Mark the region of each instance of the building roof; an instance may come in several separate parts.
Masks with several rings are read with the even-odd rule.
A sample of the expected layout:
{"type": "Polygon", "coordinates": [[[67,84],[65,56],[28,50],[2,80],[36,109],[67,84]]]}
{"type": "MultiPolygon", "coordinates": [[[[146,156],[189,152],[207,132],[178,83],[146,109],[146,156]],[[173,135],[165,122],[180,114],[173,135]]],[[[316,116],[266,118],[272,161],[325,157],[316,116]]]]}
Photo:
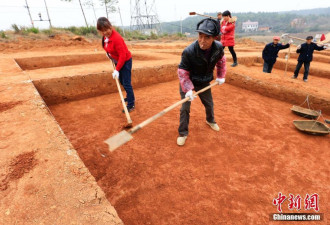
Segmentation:
{"type": "Polygon", "coordinates": [[[248,21],[241,23],[244,25],[258,25],[258,22],[253,22],[249,20],[248,21]]]}

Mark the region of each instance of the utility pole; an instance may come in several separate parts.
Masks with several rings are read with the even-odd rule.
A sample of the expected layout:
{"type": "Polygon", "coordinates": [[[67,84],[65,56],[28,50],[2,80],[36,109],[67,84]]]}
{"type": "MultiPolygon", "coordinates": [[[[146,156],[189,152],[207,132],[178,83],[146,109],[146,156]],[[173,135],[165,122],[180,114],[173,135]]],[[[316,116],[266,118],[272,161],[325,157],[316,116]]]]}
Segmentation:
{"type": "Polygon", "coordinates": [[[46,0],[44,0],[45,5],[47,13],[48,19],[50,26],[51,29],[52,27],[51,20],[49,14],[47,4],[46,5],[46,0]]]}
{"type": "Polygon", "coordinates": [[[33,28],[34,28],[34,24],[30,11],[27,1],[28,0],[24,0],[26,1],[26,6],[25,7],[27,8],[31,23],[33,28]]]}
{"type": "Polygon", "coordinates": [[[121,22],[123,29],[122,27],[124,38],[125,36],[125,30],[123,24],[121,13],[120,8],[118,5],[118,9],[120,17],[121,22]]]}
{"type": "Polygon", "coordinates": [[[88,25],[85,15],[81,2],[81,0],[79,0],[79,2],[83,15],[85,22],[87,28],[88,26],[88,25]]]}

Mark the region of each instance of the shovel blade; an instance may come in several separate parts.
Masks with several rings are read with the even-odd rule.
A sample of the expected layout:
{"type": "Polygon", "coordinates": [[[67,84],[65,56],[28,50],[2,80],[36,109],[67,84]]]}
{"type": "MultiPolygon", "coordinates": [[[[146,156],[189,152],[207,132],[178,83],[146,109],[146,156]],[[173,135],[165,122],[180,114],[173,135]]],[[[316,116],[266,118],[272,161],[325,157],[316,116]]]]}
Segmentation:
{"type": "Polygon", "coordinates": [[[129,133],[126,131],[121,131],[121,132],[107,139],[105,142],[106,143],[109,145],[109,150],[112,152],[119,147],[123,145],[129,141],[133,139],[133,136],[129,133]]]}

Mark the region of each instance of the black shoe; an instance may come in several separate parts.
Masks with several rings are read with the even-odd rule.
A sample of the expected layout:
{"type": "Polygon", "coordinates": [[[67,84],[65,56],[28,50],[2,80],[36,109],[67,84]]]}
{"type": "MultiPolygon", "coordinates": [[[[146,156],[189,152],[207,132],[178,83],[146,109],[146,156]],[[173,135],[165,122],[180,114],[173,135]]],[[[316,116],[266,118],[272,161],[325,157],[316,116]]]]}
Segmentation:
{"type": "Polygon", "coordinates": [[[231,67],[235,67],[239,64],[236,62],[235,62],[231,65],[231,67]]]}
{"type": "Polygon", "coordinates": [[[290,78],[294,79],[297,79],[297,76],[294,75],[290,78]]]}
{"type": "MultiPolygon", "coordinates": [[[[127,109],[129,113],[133,111],[135,108],[135,106],[129,107],[127,105],[127,109]]],[[[125,111],[123,108],[122,112],[125,113],[125,111]]]]}

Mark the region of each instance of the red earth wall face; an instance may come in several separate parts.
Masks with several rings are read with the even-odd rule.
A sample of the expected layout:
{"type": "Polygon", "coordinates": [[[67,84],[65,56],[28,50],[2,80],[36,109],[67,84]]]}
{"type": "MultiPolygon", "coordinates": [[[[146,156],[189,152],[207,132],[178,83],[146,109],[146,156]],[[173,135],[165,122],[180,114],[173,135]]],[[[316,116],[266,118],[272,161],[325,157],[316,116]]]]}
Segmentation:
{"type": "MultiPolygon", "coordinates": [[[[22,58],[16,58],[15,60],[22,70],[34,70],[44,68],[61,67],[65,66],[80,65],[95,62],[109,61],[109,60],[105,53],[97,53],[93,54],[87,54],[71,55],[49,56],[38,57],[22,58]]],[[[145,55],[143,54],[134,54],[133,56],[134,60],[141,61],[160,59],[162,59],[158,57],[145,55]]]]}
{"type": "MultiPolygon", "coordinates": [[[[113,81],[111,73],[97,73],[99,74],[80,75],[78,76],[48,79],[38,80],[33,81],[40,94],[48,105],[58,104],[63,102],[83,99],[117,92],[117,87],[114,81],[113,81]]],[[[166,65],[154,67],[132,69],[132,84],[134,88],[139,88],[151,85],[153,84],[171,81],[177,78],[177,65],[166,65]]]]}
{"type": "MultiPolygon", "coordinates": [[[[117,88],[115,83],[111,77],[111,73],[96,73],[98,74],[80,75],[69,77],[36,80],[33,81],[39,92],[48,105],[60,104],[64,102],[84,99],[117,92],[117,88]]],[[[242,72],[238,72],[228,69],[226,83],[227,83],[265,95],[269,97],[295,104],[301,104],[305,99],[308,94],[315,109],[321,109],[325,113],[330,113],[330,104],[328,99],[321,95],[317,95],[301,90],[275,83],[270,83],[265,80],[254,78],[242,72]]],[[[168,64],[159,66],[133,69],[132,84],[134,88],[140,88],[159,83],[171,81],[177,79],[177,64],[168,64]]],[[[246,65],[247,69],[251,66],[262,63],[261,57],[244,57],[240,59],[240,64],[246,65]]],[[[321,68],[314,68],[314,73],[318,76],[330,76],[321,68]]],[[[285,60],[278,60],[274,68],[281,68],[285,65],[285,60]]],[[[295,69],[292,63],[288,65],[289,71],[295,69]]],[[[143,60],[142,54],[139,58],[143,60]]]]}
{"type": "MultiPolygon", "coordinates": [[[[242,74],[236,73],[231,71],[228,74],[226,81],[226,83],[245,89],[258,93],[265,96],[273,98],[290,103],[299,105],[306,100],[307,93],[299,90],[296,90],[279,85],[270,83],[253,78],[242,74]]],[[[313,107],[323,110],[321,111],[329,115],[330,111],[330,104],[329,100],[321,96],[309,95],[309,100],[313,103],[313,107]]]]}

